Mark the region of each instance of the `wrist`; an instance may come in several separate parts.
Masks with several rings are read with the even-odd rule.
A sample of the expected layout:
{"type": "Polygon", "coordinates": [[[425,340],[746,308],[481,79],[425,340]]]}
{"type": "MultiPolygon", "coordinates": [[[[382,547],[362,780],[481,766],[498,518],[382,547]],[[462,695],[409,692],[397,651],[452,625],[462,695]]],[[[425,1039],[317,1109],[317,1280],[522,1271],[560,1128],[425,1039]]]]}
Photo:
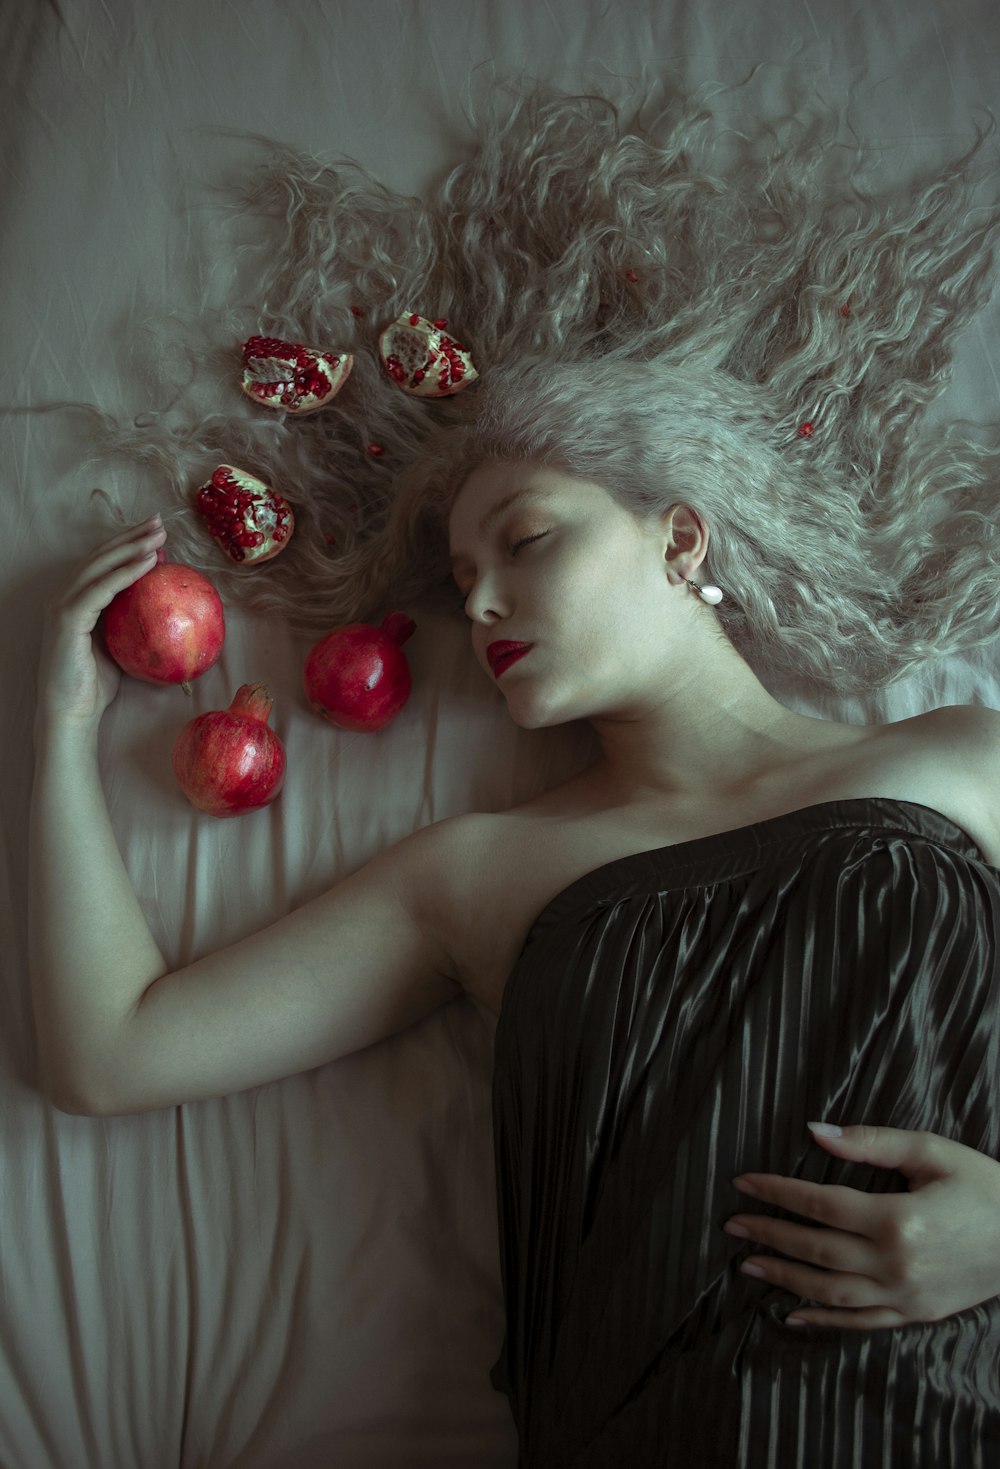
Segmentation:
{"type": "Polygon", "coordinates": [[[73,721],[62,716],[39,712],[35,719],[33,733],[34,748],[36,757],[54,751],[75,751],[84,756],[97,755],[100,721],[73,721]]]}

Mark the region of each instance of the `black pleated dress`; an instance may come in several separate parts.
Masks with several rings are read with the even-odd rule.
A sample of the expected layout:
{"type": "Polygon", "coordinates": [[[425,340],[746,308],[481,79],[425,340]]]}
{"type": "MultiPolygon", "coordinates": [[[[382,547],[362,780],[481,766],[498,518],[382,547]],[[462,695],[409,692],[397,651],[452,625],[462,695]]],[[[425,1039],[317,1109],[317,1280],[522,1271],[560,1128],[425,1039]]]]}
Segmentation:
{"type": "Polygon", "coordinates": [[[735,1211],[779,1212],[736,1193],[730,1180],[745,1171],[764,1171],[873,1191],[905,1192],[907,1180],[895,1171],[840,1162],[813,1143],[805,1123],[818,1120],[934,1131],[1000,1159],[1000,874],[951,820],[926,806],[880,798],[828,801],[747,827],[613,860],[570,884],[537,917],[507,984],[495,1038],[493,1106],[501,1259],[508,1329],[492,1383],[508,1395],[519,1434],[521,1469],[932,1469],[1000,1466],[1000,1298],[936,1323],[861,1333],[782,1324],[800,1299],[739,1272],[740,1261],[761,1248],[726,1236],[721,1226],[735,1211]]]}

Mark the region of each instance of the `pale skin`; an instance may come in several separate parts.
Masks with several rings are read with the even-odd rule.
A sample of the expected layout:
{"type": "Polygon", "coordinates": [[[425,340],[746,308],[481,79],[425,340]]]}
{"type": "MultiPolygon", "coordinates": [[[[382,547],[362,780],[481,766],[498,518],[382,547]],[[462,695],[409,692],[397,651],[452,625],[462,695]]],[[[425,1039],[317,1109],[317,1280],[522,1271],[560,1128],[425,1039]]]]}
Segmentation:
{"type": "MultiPolygon", "coordinates": [[[[715,612],[684,581],[706,581],[700,569],[708,551],[709,530],[692,508],[678,504],[653,525],[641,524],[597,485],[531,465],[487,464],[473,472],[454,501],[449,527],[456,583],[466,599],[474,650],[486,669],[485,647],[498,638],[538,645],[498,681],[513,719],[527,729],[586,718],[600,739],[600,756],[584,777],[594,807],[662,806],[664,813],[689,815],[707,803],[768,789],[821,747],[849,749],[859,730],[798,715],[776,702],[718,630],[715,612]],[[511,506],[486,537],[479,532],[482,513],[516,490],[530,486],[546,494],[511,506]]],[[[805,1224],[740,1212],[725,1222],[726,1231],[781,1253],[749,1256],[742,1269],[822,1306],[801,1307],[788,1323],[862,1330],[938,1320],[1000,1294],[1000,1162],[941,1136],[858,1124],[815,1142],[840,1158],[897,1169],[909,1179],[909,1193],[882,1195],[772,1175],[748,1174],[733,1183],[738,1191],[814,1222],[805,1224]]],[[[982,804],[996,791],[1000,765],[998,715],[977,709],[935,731],[941,763],[982,786],[973,793],[982,804]]],[[[976,832],[990,862],[1000,863],[999,825],[976,832]]]]}
{"type": "MultiPolygon", "coordinates": [[[[600,486],[523,465],[484,465],[469,478],[456,500],[448,526],[451,548],[462,555],[454,570],[472,626],[473,652],[493,682],[484,650],[493,639],[525,640],[538,646],[498,681],[515,723],[531,729],[587,718],[600,738],[600,756],[578,787],[594,810],[627,811],[632,805],[695,821],[707,803],[764,794],[817,752],[848,750],[864,732],[795,714],[774,701],[716,628],[715,614],[682,580],[699,579],[710,532],[690,506],[676,505],[656,525],[641,524],[615,504],[600,486]],[[480,517],[514,489],[530,484],[550,491],[548,499],[510,507],[486,536],[479,531],[480,517]],[[513,552],[512,543],[530,534],[542,538],[513,552]]],[[[941,1136],[860,1125],[845,1127],[842,1137],[816,1141],[838,1157],[899,1169],[911,1180],[908,1194],[882,1195],[751,1173],[734,1185],[813,1224],[739,1213],[725,1227],[742,1226],[754,1242],[781,1253],[748,1258],[772,1283],[825,1306],[794,1311],[806,1323],[859,1330],[937,1320],[1000,1294],[1000,1163],[941,1136]]],[[[37,728],[73,730],[90,746],[122,675],[92,635],[104,606],[152,566],[166,533],[156,520],[121,532],[94,553],[46,619],[40,672],[37,728]]],[[[927,740],[945,769],[961,770],[968,810],[988,813],[1000,768],[999,716],[988,710],[957,710],[928,725],[927,740]]],[[[990,862],[1000,863],[1000,820],[972,832],[990,862]]]]}

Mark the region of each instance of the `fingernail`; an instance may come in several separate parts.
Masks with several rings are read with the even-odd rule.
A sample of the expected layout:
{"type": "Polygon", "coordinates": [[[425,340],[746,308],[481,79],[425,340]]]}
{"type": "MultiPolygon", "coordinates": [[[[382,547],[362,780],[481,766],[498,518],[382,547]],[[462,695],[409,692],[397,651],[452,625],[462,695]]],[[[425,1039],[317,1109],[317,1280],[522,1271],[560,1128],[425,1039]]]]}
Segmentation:
{"type": "Polygon", "coordinates": [[[741,1238],[750,1238],[749,1231],[742,1225],[729,1220],[723,1227],[724,1231],[734,1236],[741,1238]]]}
{"type": "Polygon", "coordinates": [[[756,1189],[752,1184],[741,1178],[737,1178],[733,1180],[733,1187],[739,1191],[753,1197],[758,1197],[758,1193],[756,1189]]]}
{"type": "Polygon", "coordinates": [[[823,1122],[808,1122],[808,1126],[815,1136],[833,1138],[842,1136],[843,1132],[842,1128],[836,1125],[823,1122]]]}
{"type": "Polygon", "coordinates": [[[785,1325],[795,1328],[802,1328],[808,1324],[803,1318],[796,1316],[790,1316],[785,1318],[785,1325]]]}
{"type": "Polygon", "coordinates": [[[765,1270],[756,1264],[745,1263],[740,1266],[741,1272],[754,1278],[767,1279],[765,1270]]]}

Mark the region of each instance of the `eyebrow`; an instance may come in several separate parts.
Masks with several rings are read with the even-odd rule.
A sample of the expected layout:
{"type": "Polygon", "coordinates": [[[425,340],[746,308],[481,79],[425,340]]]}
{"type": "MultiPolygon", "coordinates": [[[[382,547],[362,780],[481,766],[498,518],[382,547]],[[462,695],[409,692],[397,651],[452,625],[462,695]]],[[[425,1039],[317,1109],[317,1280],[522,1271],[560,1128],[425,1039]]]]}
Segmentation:
{"type": "MultiPolygon", "coordinates": [[[[550,492],[529,487],[525,487],[506,495],[484,515],[480,523],[479,531],[481,536],[487,535],[493,528],[504,511],[510,506],[527,498],[545,498],[550,492]]],[[[464,553],[459,552],[450,557],[451,566],[455,566],[458,562],[468,560],[468,556],[464,553]]]]}

